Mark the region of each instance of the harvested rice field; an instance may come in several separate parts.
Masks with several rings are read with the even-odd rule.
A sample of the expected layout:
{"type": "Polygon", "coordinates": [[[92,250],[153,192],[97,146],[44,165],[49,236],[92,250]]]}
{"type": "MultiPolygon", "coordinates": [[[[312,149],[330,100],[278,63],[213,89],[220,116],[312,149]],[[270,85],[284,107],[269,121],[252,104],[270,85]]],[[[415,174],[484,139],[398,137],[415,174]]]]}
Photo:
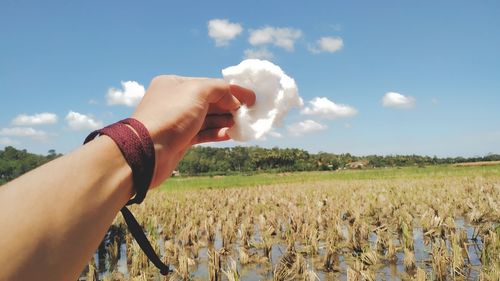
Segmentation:
{"type": "Polygon", "coordinates": [[[127,232],[123,219],[119,215],[79,280],[413,280],[500,280],[500,166],[476,167],[448,167],[440,168],[374,170],[250,176],[233,176],[241,178],[175,178],[157,191],[151,191],[142,205],[131,208],[158,253],[171,265],[172,273],[165,277],[161,276],[127,232]],[[248,183],[248,186],[228,187],[226,181],[248,183]],[[190,181],[194,187],[188,189],[190,181]]]}

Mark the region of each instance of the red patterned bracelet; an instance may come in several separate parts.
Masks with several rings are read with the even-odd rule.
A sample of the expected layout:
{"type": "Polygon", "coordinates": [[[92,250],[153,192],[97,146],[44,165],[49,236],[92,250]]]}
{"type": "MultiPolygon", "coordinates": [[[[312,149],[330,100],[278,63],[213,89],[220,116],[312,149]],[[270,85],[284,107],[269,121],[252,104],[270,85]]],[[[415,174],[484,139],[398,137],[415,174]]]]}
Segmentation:
{"type": "Polygon", "coordinates": [[[152,179],[154,175],[155,163],[155,155],[154,144],[148,130],[142,123],[135,119],[131,118],[127,118],[119,122],[130,126],[136,131],[140,138],[144,154],[146,161],[143,161],[144,169],[145,169],[144,173],[145,179],[141,179],[143,180],[144,187],[140,189],[136,190],[137,193],[135,197],[129,201],[127,205],[133,204],[135,203],[140,204],[144,199],[149,188],[151,184],[152,179]]]}
{"type": "MultiPolygon", "coordinates": [[[[136,194],[127,204],[128,205],[136,203],[140,204],[144,199],[148,190],[154,175],[155,163],[155,157],[154,144],[148,131],[142,123],[135,119],[127,118],[104,128],[93,132],[85,139],[84,144],[90,141],[99,135],[106,135],[112,139],[119,148],[132,171],[133,184],[136,194]]],[[[161,274],[166,275],[170,272],[168,265],[164,264],[154,251],[143,230],[130,211],[124,206],[121,211],[130,232],[151,262],[160,270],[161,274]]]]}
{"type": "Polygon", "coordinates": [[[126,205],[130,205],[135,203],[140,204],[144,199],[151,183],[154,171],[155,163],[155,156],[153,142],[147,130],[142,123],[132,118],[128,118],[91,133],[84,141],[85,144],[99,135],[106,135],[112,139],[116,143],[123,155],[126,161],[132,170],[133,184],[136,194],[126,205]],[[127,125],[131,126],[137,133],[130,129],[127,125]]]}

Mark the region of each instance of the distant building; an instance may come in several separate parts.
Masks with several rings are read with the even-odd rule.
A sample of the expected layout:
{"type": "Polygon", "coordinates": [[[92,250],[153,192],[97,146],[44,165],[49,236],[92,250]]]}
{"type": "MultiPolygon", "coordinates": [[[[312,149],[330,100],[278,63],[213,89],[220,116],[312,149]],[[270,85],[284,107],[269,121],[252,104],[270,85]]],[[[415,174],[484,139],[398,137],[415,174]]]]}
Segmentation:
{"type": "Polygon", "coordinates": [[[360,160],[362,161],[349,162],[351,163],[346,164],[346,168],[349,169],[362,169],[366,168],[369,162],[370,161],[364,160],[360,160]]]}

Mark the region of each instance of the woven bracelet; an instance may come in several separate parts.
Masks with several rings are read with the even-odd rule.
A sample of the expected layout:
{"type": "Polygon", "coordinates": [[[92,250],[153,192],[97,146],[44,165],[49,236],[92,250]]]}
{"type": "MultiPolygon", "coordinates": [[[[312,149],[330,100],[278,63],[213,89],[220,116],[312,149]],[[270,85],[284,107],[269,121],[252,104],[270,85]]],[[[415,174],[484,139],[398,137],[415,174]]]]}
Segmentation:
{"type": "MultiPolygon", "coordinates": [[[[155,154],[153,141],[148,131],[142,123],[132,118],[128,118],[91,133],[85,139],[84,144],[92,140],[99,135],[105,135],[111,138],[119,148],[127,163],[132,169],[133,186],[136,194],[127,204],[140,204],[144,199],[151,183],[154,174],[155,162],[155,154]]],[[[159,269],[161,274],[166,275],[170,272],[168,265],[164,264],[155,252],[141,227],[128,208],[124,206],[121,211],[130,232],[150,261],[159,269]]]]}
{"type": "Polygon", "coordinates": [[[131,118],[126,118],[128,119],[121,120],[120,123],[128,125],[132,127],[136,131],[140,138],[144,154],[146,161],[143,161],[144,169],[144,176],[146,177],[142,183],[146,185],[142,188],[136,190],[137,193],[135,197],[128,202],[127,205],[134,204],[140,204],[144,199],[151,183],[152,179],[154,175],[155,163],[155,155],[154,144],[148,130],[142,123],[135,119],[131,118]]]}

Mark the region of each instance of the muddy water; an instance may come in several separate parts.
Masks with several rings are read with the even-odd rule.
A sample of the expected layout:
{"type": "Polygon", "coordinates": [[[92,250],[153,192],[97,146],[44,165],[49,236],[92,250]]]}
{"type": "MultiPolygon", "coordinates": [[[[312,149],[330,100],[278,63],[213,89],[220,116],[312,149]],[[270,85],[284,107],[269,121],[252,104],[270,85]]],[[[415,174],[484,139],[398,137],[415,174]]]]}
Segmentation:
{"type": "MultiPolygon", "coordinates": [[[[114,268],[128,280],[129,272],[127,265],[127,261],[125,237],[125,232],[111,228],[94,256],[95,263],[101,280],[110,272],[110,268],[114,268]],[[106,253],[106,248],[114,239],[121,242],[117,261],[110,260],[106,253]]],[[[266,263],[242,265],[238,262],[238,254],[239,246],[236,242],[229,255],[222,255],[221,258],[224,269],[230,257],[237,262],[237,268],[242,280],[252,281],[265,280],[272,280],[274,269],[282,256],[286,251],[286,245],[274,244],[271,250],[271,260],[266,263]]],[[[322,261],[325,253],[324,243],[320,243],[319,255],[315,257],[305,257],[308,268],[314,270],[320,280],[347,280],[347,264],[345,260],[350,258],[350,254],[338,255],[336,259],[334,272],[327,272],[322,269],[322,261]]],[[[457,229],[465,229],[469,242],[468,248],[470,263],[470,267],[466,272],[466,280],[477,280],[481,269],[480,252],[482,245],[481,240],[473,241],[474,229],[460,218],[455,221],[457,229]]],[[[413,230],[414,252],[417,265],[425,270],[429,276],[433,276],[430,260],[431,244],[425,242],[422,228],[417,226],[413,230]]],[[[403,263],[404,256],[403,252],[397,252],[397,261],[390,263],[382,263],[376,271],[376,280],[401,280],[405,274],[405,269],[403,263]]],[[[195,267],[190,267],[190,275],[192,280],[208,280],[208,247],[199,249],[195,267]]],[[[213,244],[208,246],[217,250],[222,249],[222,241],[219,233],[217,233],[213,244]]],[[[165,254],[164,242],[161,238],[157,240],[161,255],[165,254]]],[[[372,247],[377,239],[376,234],[371,233],[369,239],[372,247]]],[[[253,249],[249,251],[260,256],[265,256],[262,250],[253,249]]],[[[79,280],[86,280],[86,273],[89,269],[85,269],[79,280]]],[[[261,241],[257,231],[252,240],[261,241]]],[[[161,280],[159,275],[154,279],[161,280]]],[[[394,240],[395,244],[399,245],[398,241],[394,240]]]]}

